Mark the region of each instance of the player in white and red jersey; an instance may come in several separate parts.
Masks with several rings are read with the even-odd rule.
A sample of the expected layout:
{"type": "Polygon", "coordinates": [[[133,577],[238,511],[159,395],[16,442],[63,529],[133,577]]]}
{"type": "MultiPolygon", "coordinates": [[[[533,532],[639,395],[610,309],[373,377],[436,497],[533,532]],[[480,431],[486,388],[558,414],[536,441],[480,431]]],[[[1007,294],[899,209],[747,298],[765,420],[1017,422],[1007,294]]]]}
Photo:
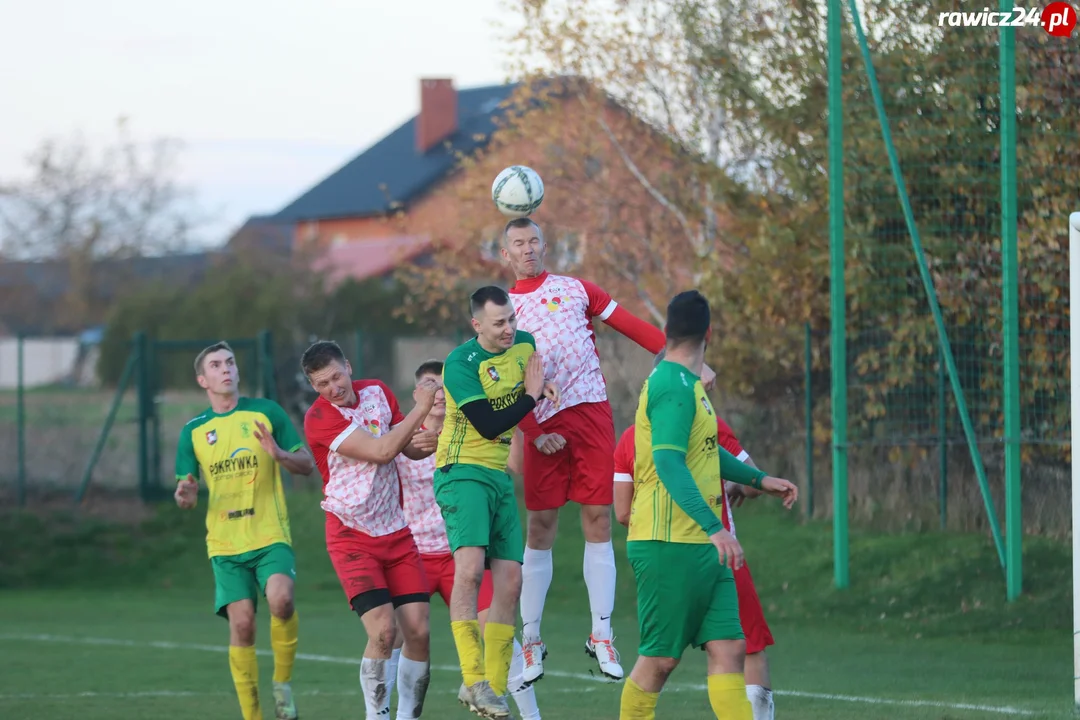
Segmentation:
{"type": "MultiPolygon", "coordinates": [[[[734,573],[735,584],[738,595],[739,615],[745,638],[746,650],[744,673],[747,695],[753,711],[753,720],[773,720],[774,710],[766,647],[775,644],[764,614],[748,565],[745,561],[734,573]]],[[[634,425],[630,425],[620,438],[614,454],[614,499],[616,519],[620,524],[628,525],[634,493],[635,438],[634,425]]],[[[757,497],[763,493],[751,487],[728,482],[721,500],[725,506],[723,525],[735,538],[735,526],[731,504],[741,504],[745,499],[757,497]]],[[[717,416],[718,443],[743,463],[756,467],[728,424],[717,416]]]]}
{"type": "MultiPolygon", "coordinates": [[[[436,455],[431,455],[417,461],[403,455],[399,455],[395,460],[402,488],[404,513],[420,553],[428,583],[429,596],[439,594],[449,608],[454,579],[455,566],[443,517],[435,498],[434,477],[436,469],[436,455]]],[[[522,720],[541,720],[534,688],[524,683],[522,676],[522,649],[515,639],[513,656],[508,679],[508,689],[516,704],[522,720]]],[[[429,360],[420,365],[415,374],[417,385],[429,380],[439,385],[434,404],[423,422],[422,430],[438,434],[442,431],[446,415],[445,395],[442,389],[443,361],[429,360]]],[[[477,602],[478,617],[481,635],[493,596],[492,571],[484,570],[477,602]]],[[[391,668],[397,663],[403,638],[399,631],[391,661],[391,668]]],[[[392,688],[395,675],[391,669],[389,681],[392,688]]]]}
{"type": "MultiPolygon", "coordinates": [[[[615,436],[612,412],[607,396],[592,323],[596,317],[655,355],[665,348],[664,332],[618,305],[608,293],[589,281],[547,273],[544,269],[545,243],[541,229],[529,218],[510,220],[505,229],[502,253],[517,277],[510,293],[520,329],[532,334],[545,363],[545,376],[562,390],[559,408],[544,398],[519,426],[523,436],[524,493],[528,517],[527,541],[522,572],[521,608],[526,682],[534,682],[543,676],[543,660],[548,652],[539,635],[543,609],[553,576],[552,553],[560,510],[569,500],[580,504],[585,546],[583,569],[592,615],[592,631],[584,647],[606,677],[618,680],[625,675],[612,642],[611,619],[615,600],[616,568],[611,540],[612,470],[615,436]]],[[[710,386],[716,376],[706,367],[704,382],[710,386]]]]}
{"type": "Polygon", "coordinates": [[[398,720],[414,720],[420,716],[430,677],[428,583],[418,550],[405,518],[395,459],[401,452],[417,460],[432,455],[437,445],[437,433],[419,431],[432,406],[439,386],[430,380],[419,384],[414,392],[416,405],[408,415],[403,415],[391,390],[378,380],[351,380],[351,367],[337,343],[322,341],[312,344],[303,354],[300,365],[319,397],[305,414],[304,431],[324,483],[327,551],[352,609],[360,616],[368,637],[359,674],[368,720],[389,718],[388,670],[398,626],[405,639],[396,675],[399,692],[398,720]]]}

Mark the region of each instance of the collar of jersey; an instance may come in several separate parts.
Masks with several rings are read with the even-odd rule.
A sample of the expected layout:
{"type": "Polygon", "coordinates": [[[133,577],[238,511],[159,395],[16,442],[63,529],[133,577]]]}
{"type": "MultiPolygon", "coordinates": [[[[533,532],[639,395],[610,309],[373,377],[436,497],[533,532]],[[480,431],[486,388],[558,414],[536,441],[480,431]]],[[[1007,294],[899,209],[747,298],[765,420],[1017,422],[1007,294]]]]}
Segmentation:
{"type": "Polygon", "coordinates": [[[242,409],[242,406],[248,398],[242,395],[238,397],[237,405],[232,409],[224,413],[218,413],[212,410],[212,405],[209,409],[207,414],[213,417],[226,417],[242,409]]]}
{"type": "Polygon", "coordinates": [[[520,293],[528,293],[537,289],[546,280],[549,274],[546,270],[538,276],[534,278],[528,278],[517,280],[511,290],[511,292],[520,293]]]}

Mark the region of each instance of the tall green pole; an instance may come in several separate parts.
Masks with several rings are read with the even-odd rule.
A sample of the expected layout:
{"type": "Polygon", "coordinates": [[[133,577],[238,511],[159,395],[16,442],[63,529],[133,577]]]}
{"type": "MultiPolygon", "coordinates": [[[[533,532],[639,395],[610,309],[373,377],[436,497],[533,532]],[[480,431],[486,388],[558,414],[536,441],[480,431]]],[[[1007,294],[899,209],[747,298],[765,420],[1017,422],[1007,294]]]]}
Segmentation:
{"type": "MultiPolygon", "coordinates": [[[[1005,455],[1006,588],[1008,601],[1016,600],[1022,592],[1022,536],[1019,353],[1016,148],[1015,97],[1015,40],[1014,27],[1002,25],[1000,29],[999,60],[1000,72],[1001,212],[1003,350],[1005,355],[1003,371],[1005,455]]],[[[1001,0],[1000,10],[1012,11],[1012,0],[1001,0]]]]}
{"type": "Polygon", "coordinates": [[[814,509],[813,436],[813,398],[812,375],[812,333],[811,326],[808,321],[804,326],[804,381],[805,419],[806,431],[805,444],[807,481],[806,486],[805,511],[807,518],[812,518],[814,509]]]}
{"type": "Polygon", "coordinates": [[[828,99],[830,274],[831,370],[831,394],[833,481],[834,579],[836,587],[843,589],[849,587],[847,436],[846,319],[844,269],[844,206],[842,120],[842,73],[841,0],[829,0],[827,22],[828,58],[828,99]]]}
{"type": "Polygon", "coordinates": [[[135,333],[133,340],[134,350],[137,356],[137,399],[138,425],[138,461],[140,494],[144,501],[152,499],[150,494],[149,429],[149,404],[150,400],[148,342],[146,334],[141,331],[135,333]]]}
{"type": "Polygon", "coordinates": [[[25,427],[26,423],[25,400],[25,337],[20,333],[16,340],[16,428],[17,432],[16,463],[16,484],[17,504],[20,508],[26,505],[26,446],[25,427]]]}
{"type": "Polygon", "coordinates": [[[946,390],[947,375],[944,351],[939,347],[939,358],[937,378],[938,406],[939,464],[939,521],[941,530],[945,530],[947,526],[948,475],[948,456],[947,433],[948,410],[946,390]]]}

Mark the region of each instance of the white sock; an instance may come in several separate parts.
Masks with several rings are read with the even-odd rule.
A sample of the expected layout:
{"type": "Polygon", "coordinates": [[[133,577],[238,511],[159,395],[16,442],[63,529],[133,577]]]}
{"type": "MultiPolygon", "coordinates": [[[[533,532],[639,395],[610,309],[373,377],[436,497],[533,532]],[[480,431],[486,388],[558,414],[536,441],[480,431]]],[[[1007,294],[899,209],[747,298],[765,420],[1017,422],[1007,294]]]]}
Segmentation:
{"type": "Polygon", "coordinates": [[[386,659],[373,659],[364,657],[362,661],[360,671],[360,679],[366,710],[366,720],[386,720],[389,716],[389,694],[387,690],[387,666],[390,661],[386,659]]]}
{"type": "Polygon", "coordinates": [[[774,720],[774,707],[772,690],[759,685],[746,685],[747,696],[751,704],[753,715],[753,720],[774,720]]]}
{"type": "Polygon", "coordinates": [[[522,586],[520,607],[523,624],[523,638],[528,642],[537,642],[540,638],[540,627],[546,596],[552,582],[553,574],[552,550],[537,550],[525,547],[522,571],[522,586]]]}
{"type": "Polygon", "coordinates": [[[608,541],[603,543],[585,543],[583,566],[583,574],[587,588],[592,616],[592,636],[598,640],[611,640],[611,617],[615,601],[616,583],[616,572],[615,558],[612,543],[608,541]]]}
{"type": "Polygon", "coordinates": [[[522,720],[541,720],[534,687],[525,685],[522,677],[523,669],[522,647],[515,637],[514,641],[513,656],[509,670],[508,687],[522,720]]]}
{"type": "Polygon", "coordinates": [[[401,655],[401,648],[392,649],[392,654],[387,666],[387,697],[391,699],[397,679],[399,659],[401,655]]]}
{"type": "Polygon", "coordinates": [[[401,655],[398,670],[398,698],[397,720],[417,720],[422,713],[424,702],[430,681],[430,661],[414,661],[401,655]]]}

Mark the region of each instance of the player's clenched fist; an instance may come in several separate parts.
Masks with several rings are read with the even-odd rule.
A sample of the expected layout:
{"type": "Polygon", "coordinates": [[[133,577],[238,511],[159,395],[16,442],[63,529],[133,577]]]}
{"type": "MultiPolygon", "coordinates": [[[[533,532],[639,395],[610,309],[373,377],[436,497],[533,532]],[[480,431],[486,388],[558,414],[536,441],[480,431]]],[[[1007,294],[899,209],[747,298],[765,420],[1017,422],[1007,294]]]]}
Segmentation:
{"type": "Polygon", "coordinates": [[[561,435],[557,433],[541,434],[534,442],[535,445],[540,452],[546,455],[551,455],[563,449],[566,444],[565,438],[561,435]]]}
{"type": "Polygon", "coordinates": [[[195,507],[197,502],[198,486],[192,475],[188,474],[186,478],[178,482],[174,497],[178,506],[183,509],[190,509],[195,507]]]}
{"type": "Polygon", "coordinates": [[[785,508],[790,509],[798,499],[798,487],[789,481],[784,479],[769,476],[763,479],[761,485],[761,490],[766,493],[775,497],[781,498],[785,508]]]}
{"type": "Polygon", "coordinates": [[[441,387],[440,383],[431,377],[422,379],[415,387],[413,394],[414,400],[416,404],[430,409],[434,403],[436,394],[441,387]]]}
{"type": "Polygon", "coordinates": [[[717,549],[719,554],[719,560],[721,564],[729,566],[732,570],[736,570],[742,567],[744,560],[743,550],[737,540],[726,530],[721,530],[710,536],[710,540],[717,549]]]}

